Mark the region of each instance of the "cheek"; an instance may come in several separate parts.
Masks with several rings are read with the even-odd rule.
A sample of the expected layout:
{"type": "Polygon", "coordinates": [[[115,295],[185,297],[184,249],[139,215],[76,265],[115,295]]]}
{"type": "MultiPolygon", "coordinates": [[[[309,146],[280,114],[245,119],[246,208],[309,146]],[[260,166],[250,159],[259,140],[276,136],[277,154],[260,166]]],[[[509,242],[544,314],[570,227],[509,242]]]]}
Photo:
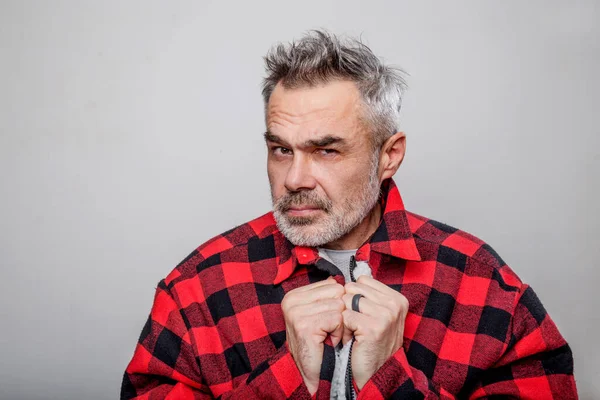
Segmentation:
{"type": "Polygon", "coordinates": [[[367,184],[368,177],[370,170],[370,165],[363,160],[358,160],[354,159],[347,162],[325,168],[320,169],[318,175],[315,177],[321,187],[332,201],[337,202],[343,201],[348,198],[358,195],[360,189],[367,184]]]}
{"type": "Polygon", "coordinates": [[[280,196],[282,191],[284,190],[285,177],[285,173],[283,172],[281,168],[276,168],[269,164],[268,163],[267,169],[267,173],[271,189],[272,194],[275,195],[280,196]]]}
{"type": "Polygon", "coordinates": [[[333,167],[320,169],[318,173],[314,175],[317,182],[328,198],[334,202],[338,202],[342,201],[346,198],[352,196],[353,188],[356,182],[354,168],[349,165],[340,165],[333,167]]]}

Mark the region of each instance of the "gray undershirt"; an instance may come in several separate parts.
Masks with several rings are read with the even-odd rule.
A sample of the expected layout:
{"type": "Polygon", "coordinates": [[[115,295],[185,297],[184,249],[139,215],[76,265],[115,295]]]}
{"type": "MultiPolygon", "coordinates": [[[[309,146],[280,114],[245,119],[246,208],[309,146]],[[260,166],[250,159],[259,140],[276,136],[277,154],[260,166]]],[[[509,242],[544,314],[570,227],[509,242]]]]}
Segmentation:
{"type": "Polygon", "coordinates": [[[349,250],[333,250],[329,249],[319,248],[320,252],[325,254],[330,261],[342,272],[345,278],[346,282],[350,282],[350,260],[352,256],[355,256],[357,249],[349,250]]]}

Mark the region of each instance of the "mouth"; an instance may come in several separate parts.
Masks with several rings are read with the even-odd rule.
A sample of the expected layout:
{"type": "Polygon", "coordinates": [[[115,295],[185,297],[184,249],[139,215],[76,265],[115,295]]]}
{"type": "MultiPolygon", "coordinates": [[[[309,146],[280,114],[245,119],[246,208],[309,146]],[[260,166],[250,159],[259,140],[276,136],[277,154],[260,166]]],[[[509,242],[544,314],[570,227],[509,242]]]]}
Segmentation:
{"type": "Polygon", "coordinates": [[[314,206],[294,206],[296,207],[291,207],[287,210],[286,211],[287,214],[294,217],[300,217],[309,216],[314,214],[320,211],[322,211],[322,209],[314,206]]]}

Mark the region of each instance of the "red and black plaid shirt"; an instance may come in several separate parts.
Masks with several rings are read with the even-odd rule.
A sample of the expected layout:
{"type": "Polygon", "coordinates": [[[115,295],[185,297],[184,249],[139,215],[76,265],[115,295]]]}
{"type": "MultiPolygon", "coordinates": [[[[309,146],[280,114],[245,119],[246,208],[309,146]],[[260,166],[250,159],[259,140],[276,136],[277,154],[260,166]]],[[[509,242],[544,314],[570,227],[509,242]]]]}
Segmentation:
{"type": "MultiPolygon", "coordinates": [[[[382,201],[384,208],[382,222],[370,240],[358,249],[356,259],[370,264],[374,278],[401,292],[409,301],[410,306],[405,325],[403,346],[372,377],[358,394],[358,399],[411,398],[484,398],[496,395],[523,398],[577,399],[571,350],[531,288],[520,280],[491,247],[472,235],[406,211],[397,188],[391,179],[384,183],[382,201]]],[[[311,398],[286,344],[285,325],[280,304],[285,294],[295,288],[327,278],[335,269],[312,248],[292,246],[276,227],[272,214],[267,214],[216,237],[199,247],[177,266],[158,286],[151,314],[142,332],[133,357],[124,374],[121,397],[125,399],[206,399],[213,398],[256,399],[311,398]]],[[[329,399],[335,358],[333,349],[326,344],[317,399],[329,399]]]]}

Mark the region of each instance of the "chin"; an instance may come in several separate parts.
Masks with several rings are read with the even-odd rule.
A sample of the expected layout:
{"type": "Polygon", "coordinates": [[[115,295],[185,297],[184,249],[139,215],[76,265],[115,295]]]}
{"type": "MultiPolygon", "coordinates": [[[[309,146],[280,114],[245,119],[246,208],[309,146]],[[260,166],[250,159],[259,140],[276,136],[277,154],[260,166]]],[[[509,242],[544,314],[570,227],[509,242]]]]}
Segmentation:
{"type": "Polygon", "coordinates": [[[290,237],[286,236],[286,237],[294,246],[309,247],[319,247],[324,245],[328,242],[323,242],[314,237],[310,238],[304,237],[299,238],[297,237],[290,237]]]}
{"type": "Polygon", "coordinates": [[[296,246],[315,247],[322,246],[338,239],[340,235],[333,234],[332,232],[328,232],[321,228],[314,226],[292,226],[288,225],[280,230],[289,241],[296,246]]]}
{"type": "Polygon", "coordinates": [[[319,247],[336,240],[343,236],[346,233],[331,226],[333,222],[331,219],[327,219],[316,217],[291,217],[275,210],[274,215],[279,230],[293,245],[307,247],[319,247]]]}

